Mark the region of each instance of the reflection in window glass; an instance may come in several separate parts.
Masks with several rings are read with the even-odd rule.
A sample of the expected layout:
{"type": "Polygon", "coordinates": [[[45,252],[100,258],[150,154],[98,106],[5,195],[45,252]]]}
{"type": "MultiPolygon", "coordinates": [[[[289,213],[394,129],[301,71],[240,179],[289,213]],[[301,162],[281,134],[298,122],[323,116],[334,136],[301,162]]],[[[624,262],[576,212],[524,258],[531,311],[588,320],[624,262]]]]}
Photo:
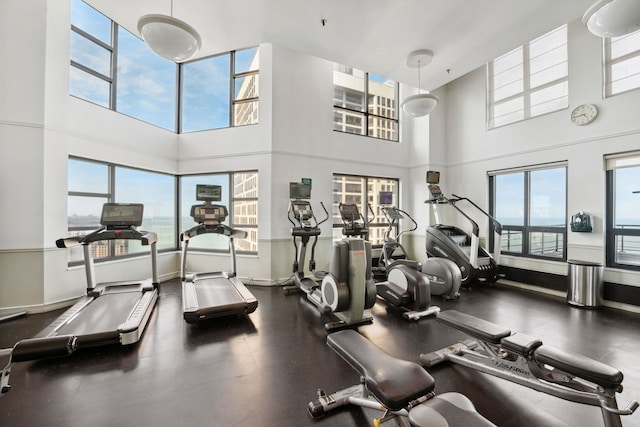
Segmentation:
{"type": "Polygon", "coordinates": [[[176,64],[157,55],[148,48],[145,43],[119,26],[118,37],[118,49],[117,72],[118,80],[116,98],[116,111],[175,132],[176,69],[176,64]]]}
{"type": "Polygon", "coordinates": [[[220,55],[189,63],[183,64],[182,69],[182,93],[181,132],[187,132],[198,131],[208,129],[215,129],[229,126],[229,105],[230,55],[220,55]]]}

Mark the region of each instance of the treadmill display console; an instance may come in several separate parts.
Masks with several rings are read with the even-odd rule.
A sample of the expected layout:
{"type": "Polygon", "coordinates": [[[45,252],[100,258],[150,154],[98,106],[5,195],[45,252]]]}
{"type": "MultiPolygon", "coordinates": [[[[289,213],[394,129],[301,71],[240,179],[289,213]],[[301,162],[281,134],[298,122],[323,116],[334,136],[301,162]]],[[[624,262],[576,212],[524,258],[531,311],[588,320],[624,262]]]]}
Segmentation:
{"type": "Polygon", "coordinates": [[[200,201],[211,202],[222,201],[222,186],[216,185],[196,184],[196,200],[200,201]]]}
{"type": "Polygon", "coordinates": [[[133,226],[137,227],[142,224],[143,216],[143,204],[133,203],[104,203],[100,222],[102,226],[111,227],[128,227],[133,226]]]}
{"type": "Polygon", "coordinates": [[[219,205],[203,204],[201,205],[196,205],[192,206],[191,211],[191,215],[196,223],[221,223],[228,217],[228,211],[225,205],[219,205]]]}
{"type": "Polygon", "coordinates": [[[432,197],[432,200],[441,200],[443,196],[439,186],[434,184],[432,184],[428,186],[428,187],[432,197]]]}

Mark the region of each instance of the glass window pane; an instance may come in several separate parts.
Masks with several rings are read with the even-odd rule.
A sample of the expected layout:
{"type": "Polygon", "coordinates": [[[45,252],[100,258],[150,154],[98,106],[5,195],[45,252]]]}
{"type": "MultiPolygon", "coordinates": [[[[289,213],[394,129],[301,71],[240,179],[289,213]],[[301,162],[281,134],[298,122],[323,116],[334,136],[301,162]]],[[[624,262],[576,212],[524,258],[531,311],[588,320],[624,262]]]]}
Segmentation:
{"type": "Polygon", "coordinates": [[[548,257],[561,258],[563,257],[564,249],[564,237],[562,233],[544,232],[530,232],[530,249],[529,251],[531,255],[535,255],[548,257]]]}
{"type": "Polygon", "coordinates": [[[110,108],[110,96],[111,84],[108,82],[95,76],[85,72],[71,65],[70,70],[69,93],[74,96],[101,106],[106,108],[110,108]]]}
{"type": "Polygon", "coordinates": [[[640,167],[629,167],[627,168],[619,168],[614,171],[615,176],[614,180],[615,186],[614,219],[614,227],[619,228],[636,229],[640,229],[640,194],[633,192],[640,191],[640,167]]]}
{"type": "Polygon", "coordinates": [[[365,101],[364,97],[365,87],[365,73],[359,70],[343,66],[339,64],[334,64],[333,80],[334,86],[334,105],[352,110],[365,112],[365,101]]]}
{"type": "MultiPolygon", "coordinates": [[[[109,173],[108,166],[104,164],[76,159],[69,159],[68,164],[68,191],[73,192],[80,192],[104,194],[109,194],[109,173]]],[[[101,211],[97,212],[99,216],[101,211]]]]}
{"type": "Polygon", "coordinates": [[[235,74],[253,71],[259,70],[259,49],[256,47],[248,49],[240,50],[235,52],[235,74]]]}
{"type": "MultiPolygon", "coordinates": [[[[175,178],[169,175],[121,167],[115,167],[115,201],[122,203],[144,203],[143,223],[139,229],[154,232],[158,235],[158,249],[165,248],[176,248],[175,203],[174,199],[175,189],[175,178]]],[[[128,250],[147,251],[148,247],[138,247],[133,243],[127,246],[128,250]]]]}
{"type": "Polygon", "coordinates": [[[103,47],[73,31],[71,33],[71,44],[70,48],[71,60],[89,68],[107,77],[111,77],[111,52],[103,47]]]}
{"type": "Polygon", "coordinates": [[[396,116],[395,104],[396,106],[396,82],[387,78],[370,73],[369,74],[369,80],[368,93],[369,91],[368,107],[373,114],[394,119],[396,116]]]}
{"type": "Polygon", "coordinates": [[[93,230],[100,227],[100,220],[103,204],[107,202],[107,198],[76,196],[68,196],[68,225],[69,229],[93,230]]]}
{"type": "Polygon", "coordinates": [[[640,50],[640,30],[630,34],[622,37],[611,38],[610,41],[611,58],[616,59],[620,57],[640,50]]]}
{"type": "Polygon", "coordinates": [[[501,240],[501,252],[512,253],[523,253],[523,235],[522,231],[512,230],[503,230],[501,240]]]}
{"type": "Polygon", "coordinates": [[[239,172],[233,174],[234,183],[233,194],[234,198],[258,198],[258,191],[259,177],[258,172],[239,172]]]}
{"type": "Polygon", "coordinates": [[[139,39],[119,26],[118,38],[119,36],[117,71],[118,80],[117,87],[117,111],[130,116],[175,132],[176,102],[176,64],[157,55],[153,52],[139,39]]]}
{"type": "Polygon", "coordinates": [[[618,264],[640,266],[640,236],[632,236],[618,235],[615,239],[615,262],[618,264]]]}
{"type": "Polygon", "coordinates": [[[111,20],[100,13],[80,0],[72,0],[71,5],[71,24],[98,39],[108,45],[111,45],[111,20]]]}
{"type": "Polygon", "coordinates": [[[248,102],[241,102],[234,104],[234,126],[240,126],[253,124],[257,124],[259,121],[259,114],[258,101],[252,101],[248,102]]]}
{"type": "Polygon", "coordinates": [[[253,74],[246,76],[238,77],[234,79],[235,92],[234,93],[235,97],[234,98],[235,100],[239,100],[258,97],[259,91],[259,74],[253,74]]]}
{"type": "Polygon", "coordinates": [[[229,87],[230,75],[230,54],[212,57],[182,65],[182,97],[181,128],[182,132],[186,132],[229,127],[230,91],[229,87]]]}
{"type": "MultiPolygon", "coordinates": [[[[222,187],[221,201],[213,203],[226,206],[230,211],[229,196],[229,174],[209,174],[207,175],[193,175],[181,177],[180,192],[181,195],[180,206],[181,217],[180,222],[180,232],[187,230],[196,225],[194,219],[190,216],[191,206],[202,204],[203,202],[197,201],[195,192],[197,184],[218,185],[222,187]]],[[[228,250],[228,238],[211,234],[206,234],[190,240],[189,249],[203,249],[228,250]]],[[[230,220],[228,217],[223,223],[229,225],[230,220]]]]}
{"type": "Polygon", "coordinates": [[[557,168],[531,171],[530,176],[530,217],[529,221],[531,226],[553,226],[562,227],[566,226],[566,169],[564,168],[557,168]]]}
{"type": "Polygon", "coordinates": [[[513,225],[524,226],[524,172],[518,172],[509,174],[502,174],[495,176],[495,218],[503,225],[513,225]]]}

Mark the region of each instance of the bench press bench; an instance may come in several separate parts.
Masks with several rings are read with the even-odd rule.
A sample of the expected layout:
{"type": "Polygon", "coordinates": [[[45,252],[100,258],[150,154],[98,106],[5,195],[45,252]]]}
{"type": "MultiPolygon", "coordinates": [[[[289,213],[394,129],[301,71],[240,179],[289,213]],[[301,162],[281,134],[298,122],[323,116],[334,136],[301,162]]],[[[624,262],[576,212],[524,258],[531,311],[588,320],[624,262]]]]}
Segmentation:
{"type": "Polygon", "coordinates": [[[519,332],[513,333],[507,328],[452,309],[437,314],[438,321],[470,335],[473,339],[463,341],[434,352],[419,355],[423,365],[429,368],[446,361],[458,364],[523,385],[532,389],[574,402],[600,407],[605,427],[622,427],[620,416],[632,414],[638,408],[638,402],[633,401],[624,409],[618,409],[616,394],[622,391],[623,374],[615,368],[585,356],[543,344],[541,340],[519,332]]]}
{"type": "Polygon", "coordinates": [[[354,330],[343,330],[329,335],[326,343],[361,375],[361,383],[328,395],[319,389],[317,399],[308,403],[309,414],[315,418],[319,417],[336,408],[350,404],[383,412],[382,418],[373,419],[376,426],[395,417],[399,425],[427,427],[444,427],[448,426],[473,427],[489,427],[494,425],[477,412],[472,402],[460,393],[446,393],[436,396],[434,392],[435,386],[435,379],[418,364],[391,356],[354,330]]]}

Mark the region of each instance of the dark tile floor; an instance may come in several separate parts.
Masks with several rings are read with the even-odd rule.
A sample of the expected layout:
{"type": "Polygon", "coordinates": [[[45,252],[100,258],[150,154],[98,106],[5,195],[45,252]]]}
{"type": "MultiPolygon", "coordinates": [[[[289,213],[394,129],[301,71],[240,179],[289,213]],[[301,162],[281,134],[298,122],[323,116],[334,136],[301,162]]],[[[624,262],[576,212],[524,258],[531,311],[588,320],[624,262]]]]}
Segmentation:
{"type": "MultiPolygon", "coordinates": [[[[295,426],[368,426],[376,413],[356,408],[344,409],[315,421],[307,416],[306,407],[320,387],[330,392],[358,382],[358,375],[326,345],[326,334],[320,314],[300,295],[284,296],[279,288],[250,287],[259,302],[259,308],[249,316],[215,320],[205,325],[191,326],[182,320],[180,282],[174,280],[163,284],[160,300],[142,340],[135,346],[94,349],[76,353],[71,357],[16,364],[11,375],[12,390],[0,398],[0,425],[5,426],[295,426]]],[[[618,398],[621,408],[632,399],[640,399],[640,315],[608,309],[586,310],[570,307],[561,299],[539,295],[499,285],[464,291],[458,302],[435,301],[443,309],[456,309],[540,338],[547,344],[586,355],[621,369],[625,373],[624,390],[618,398]]],[[[481,413],[499,426],[602,426],[599,409],[569,402],[461,367],[439,366],[430,371],[437,381],[436,392],[455,390],[467,394],[481,413]]],[[[373,307],[374,323],[359,328],[362,334],[393,355],[417,362],[420,353],[437,350],[466,336],[429,318],[409,323],[379,302],[373,307]]],[[[17,340],[35,335],[61,312],[57,311],[28,317],[0,324],[0,348],[12,346],[17,340]]],[[[640,426],[639,412],[622,420],[625,426],[640,426]]]]}

